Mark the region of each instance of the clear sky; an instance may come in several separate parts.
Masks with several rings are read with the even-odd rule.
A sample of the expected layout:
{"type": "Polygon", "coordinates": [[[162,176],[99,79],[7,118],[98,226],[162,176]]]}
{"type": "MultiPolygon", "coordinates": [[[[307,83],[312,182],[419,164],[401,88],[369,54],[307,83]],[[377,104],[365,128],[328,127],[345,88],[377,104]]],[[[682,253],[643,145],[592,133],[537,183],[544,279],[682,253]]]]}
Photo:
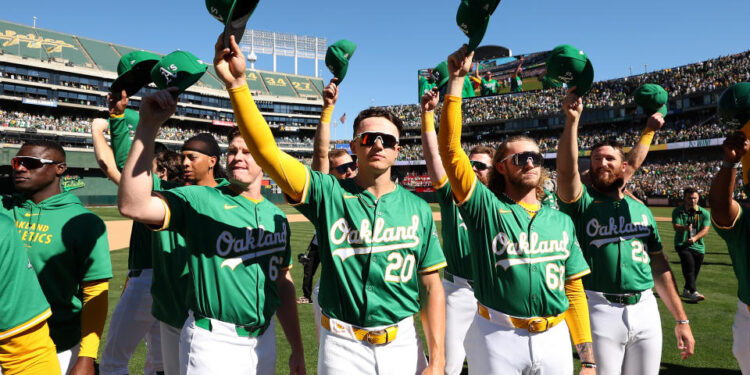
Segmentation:
{"type": "MultiPolygon", "coordinates": [[[[620,1],[594,0],[503,0],[493,16],[483,43],[506,46],[516,54],[548,50],[559,44],[568,43],[584,50],[593,62],[597,80],[627,76],[631,66],[634,73],[644,72],[644,63],[651,70],[681,65],[750,49],[750,32],[747,27],[750,0],[716,0],[711,2],[690,0],[642,0],[620,1]]],[[[340,97],[333,117],[347,113],[347,123],[338,129],[333,138],[351,138],[351,122],[359,111],[371,105],[416,103],[416,69],[434,66],[467,40],[456,25],[455,17],[458,1],[436,0],[319,0],[261,0],[247,28],[325,37],[330,43],[345,37],[358,45],[345,80],[340,88],[340,97]]],[[[190,51],[206,61],[212,61],[214,44],[222,25],[208,14],[203,1],[169,0],[93,1],[9,0],[0,13],[0,19],[30,25],[36,15],[38,27],[102,40],[163,53],[179,49],[190,51]]],[[[277,64],[280,71],[293,72],[293,59],[280,57],[277,64]]],[[[312,60],[300,60],[300,74],[314,75],[312,60]]],[[[257,69],[271,69],[271,56],[259,55],[257,69]]],[[[332,77],[321,62],[324,80],[332,77]]]]}

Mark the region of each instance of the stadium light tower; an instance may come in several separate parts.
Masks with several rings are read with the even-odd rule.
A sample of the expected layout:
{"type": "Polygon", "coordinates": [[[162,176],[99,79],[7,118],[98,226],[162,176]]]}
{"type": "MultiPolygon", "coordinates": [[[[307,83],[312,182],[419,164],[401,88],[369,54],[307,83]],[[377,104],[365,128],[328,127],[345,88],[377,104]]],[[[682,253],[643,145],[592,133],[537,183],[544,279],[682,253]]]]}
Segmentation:
{"type": "Polygon", "coordinates": [[[247,59],[250,64],[250,69],[254,70],[255,68],[255,66],[254,65],[257,60],[257,55],[253,52],[252,51],[247,55],[247,59]]]}
{"type": "Polygon", "coordinates": [[[246,29],[240,42],[240,46],[242,51],[247,54],[264,54],[273,56],[273,71],[277,72],[276,61],[277,56],[294,57],[294,74],[298,74],[298,59],[310,59],[314,60],[315,66],[315,77],[319,77],[318,66],[318,60],[325,60],[325,54],[327,47],[327,42],[325,38],[314,37],[283,33],[246,29]]]}

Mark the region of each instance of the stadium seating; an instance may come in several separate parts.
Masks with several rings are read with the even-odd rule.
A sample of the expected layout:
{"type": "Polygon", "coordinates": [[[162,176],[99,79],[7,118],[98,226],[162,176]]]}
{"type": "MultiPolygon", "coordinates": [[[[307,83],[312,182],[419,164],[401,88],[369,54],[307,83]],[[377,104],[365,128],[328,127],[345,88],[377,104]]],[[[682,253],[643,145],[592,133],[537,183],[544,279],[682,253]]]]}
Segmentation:
{"type": "Polygon", "coordinates": [[[319,96],[322,94],[317,91],[315,87],[309,79],[303,77],[288,75],[287,77],[295,91],[301,96],[319,96]]]}
{"type": "Polygon", "coordinates": [[[78,40],[100,70],[116,72],[118,63],[121,56],[116,52],[110,44],[82,37],[77,37],[78,40]]]}
{"type": "Polygon", "coordinates": [[[258,72],[249,70],[246,73],[246,79],[249,87],[251,91],[256,92],[263,94],[268,94],[268,90],[265,85],[258,72]]]}
{"type": "Polygon", "coordinates": [[[85,54],[82,50],[78,42],[69,34],[64,34],[52,31],[37,28],[36,31],[39,36],[44,38],[43,47],[51,59],[60,59],[60,61],[69,61],[78,66],[94,68],[94,63],[85,54]]]}
{"type": "Polygon", "coordinates": [[[297,96],[291,84],[285,75],[281,74],[274,73],[268,72],[259,72],[267,88],[270,95],[281,96],[290,96],[295,97],[297,96]]]}
{"type": "MultiPolygon", "coordinates": [[[[49,58],[46,52],[46,49],[42,47],[41,39],[33,28],[4,21],[0,21],[0,46],[4,53],[29,58],[33,58],[42,60],[46,60],[49,58]]],[[[71,45],[72,46],[64,48],[70,48],[75,47],[71,45]]]]}

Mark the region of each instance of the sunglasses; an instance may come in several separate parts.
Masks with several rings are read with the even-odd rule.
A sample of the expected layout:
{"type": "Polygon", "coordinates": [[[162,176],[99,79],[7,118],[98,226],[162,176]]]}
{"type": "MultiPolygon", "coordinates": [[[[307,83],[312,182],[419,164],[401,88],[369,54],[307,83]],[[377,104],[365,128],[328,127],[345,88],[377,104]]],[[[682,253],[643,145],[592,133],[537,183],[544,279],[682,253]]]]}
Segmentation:
{"type": "Polygon", "coordinates": [[[399,143],[399,139],[392,135],[384,133],[376,132],[364,132],[357,135],[354,139],[360,139],[360,145],[365,146],[373,146],[378,139],[380,140],[384,148],[394,148],[399,143]]]}
{"type": "Polygon", "coordinates": [[[17,156],[11,159],[11,164],[14,169],[18,169],[20,166],[24,166],[27,169],[37,169],[42,167],[48,164],[61,164],[62,162],[46,159],[29,156],[17,156]]]}
{"type": "Polygon", "coordinates": [[[543,163],[544,158],[542,154],[538,152],[527,151],[506,156],[506,157],[500,161],[503,162],[510,159],[513,164],[520,167],[526,165],[530,160],[534,167],[540,167],[543,163]]]}
{"type": "Polygon", "coordinates": [[[357,170],[357,166],[355,162],[349,162],[335,167],[336,171],[340,174],[344,174],[349,170],[355,171],[357,170]]]}
{"type": "Polygon", "coordinates": [[[479,161],[471,161],[472,168],[478,171],[483,171],[489,168],[489,165],[483,162],[479,161]]]}

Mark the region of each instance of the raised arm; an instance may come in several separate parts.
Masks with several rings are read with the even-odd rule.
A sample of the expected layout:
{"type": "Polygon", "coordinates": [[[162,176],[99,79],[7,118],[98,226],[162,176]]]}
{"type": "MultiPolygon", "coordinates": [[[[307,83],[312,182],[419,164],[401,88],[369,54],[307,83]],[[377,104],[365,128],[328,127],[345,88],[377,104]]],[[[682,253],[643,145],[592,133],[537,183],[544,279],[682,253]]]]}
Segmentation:
{"type": "Polygon", "coordinates": [[[108,128],[108,123],[106,119],[97,118],[92,121],[91,131],[95,157],[100,168],[105,175],[117,185],[119,185],[121,175],[117,167],[113,151],[109,146],[103,132],[108,128]]]}
{"type": "Polygon", "coordinates": [[[338,79],[334,77],[327,86],[323,89],[323,99],[324,103],[319,124],[314,137],[313,155],[311,169],[317,171],[327,174],[330,167],[328,157],[330,142],[330,124],[335,104],[338,97],[338,87],[336,83],[338,79]]]}
{"type": "Polygon", "coordinates": [[[231,48],[224,48],[220,37],[215,46],[214,68],[217,74],[224,83],[228,91],[238,126],[251,154],[257,163],[279,186],[291,199],[298,201],[302,200],[307,180],[307,171],[304,165],[296,159],[280,150],[268,125],[258,109],[249,90],[245,77],[245,58],[233,36],[230,36],[231,48]]]}
{"type": "Polygon", "coordinates": [[[176,86],[166,90],[162,90],[143,98],[140,107],[140,119],[130,151],[122,172],[122,177],[120,187],[118,191],[118,207],[122,215],[144,224],[160,226],[164,223],[166,212],[162,199],[152,196],[153,185],[152,168],[154,149],[154,141],[160,126],[176,111],[176,100],[172,95],[177,90],[176,86]]]}
{"type": "Polygon", "coordinates": [[[626,158],[627,163],[624,174],[624,181],[627,183],[645,160],[656,131],[660,129],[664,125],[665,121],[661,113],[656,112],[648,118],[646,127],[643,131],[636,145],[627,153],[626,158]]]}
{"type": "Polygon", "coordinates": [[[109,124],[111,143],[117,168],[118,170],[122,169],[129,153],[132,142],[130,136],[130,129],[125,118],[125,113],[129,100],[126,91],[122,90],[121,94],[118,99],[114,99],[109,93],[107,96],[109,114],[109,124]]]}
{"type": "Polygon", "coordinates": [[[421,108],[422,128],[421,139],[424,159],[426,163],[428,174],[433,185],[437,185],[442,183],[446,175],[439,153],[437,135],[435,129],[435,118],[434,111],[439,101],[439,93],[436,87],[424,93],[421,99],[421,108]]]}
{"type": "Polygon", "coordinates": [[[575,87],[569,89],[563,100],[562,107],[566,117],[566,123],[562,134],[559,141],[557,153],[557,168],[558,172],[557,183],[558,189],[557,193],[559,198],[565,202],[571,202],[580,196],[582,189],[581,178],[578,169],[578,127],[583,108],[582,99],[574,93],[575,87]]]}
{"type": "Polygon", "coordinates": [[[461,134],[462,122],[461,111],[462,93],[465,77],[470,70],[473,57],[473,51],[467,55],[467,45],[463,46],[448,57],[449,80],[447,84],[446,96],[443,103],[441,118],[441,125],[438,137],[439,152],[445,172],[451,184],[451,188],[456,199],[460,202],[465,201],[472,192],[477,180],[468,157],[461,147],[461,134]]]}
{"type": "Polygon", "coordinates": [[[742,132],[738,131],[727,137],[722,146],[724,153],[724,161],[719,171],[716,175],[711,186],[709,196],[709,200],[711,207],[711,213],[714,223],[722,227],[732,227],[740,211],[739,204],[733,200],[734,190],[736,183],[736,176],[737,168],[734,166],[746,155],[750,149],[750,142],[742,132]]]}

